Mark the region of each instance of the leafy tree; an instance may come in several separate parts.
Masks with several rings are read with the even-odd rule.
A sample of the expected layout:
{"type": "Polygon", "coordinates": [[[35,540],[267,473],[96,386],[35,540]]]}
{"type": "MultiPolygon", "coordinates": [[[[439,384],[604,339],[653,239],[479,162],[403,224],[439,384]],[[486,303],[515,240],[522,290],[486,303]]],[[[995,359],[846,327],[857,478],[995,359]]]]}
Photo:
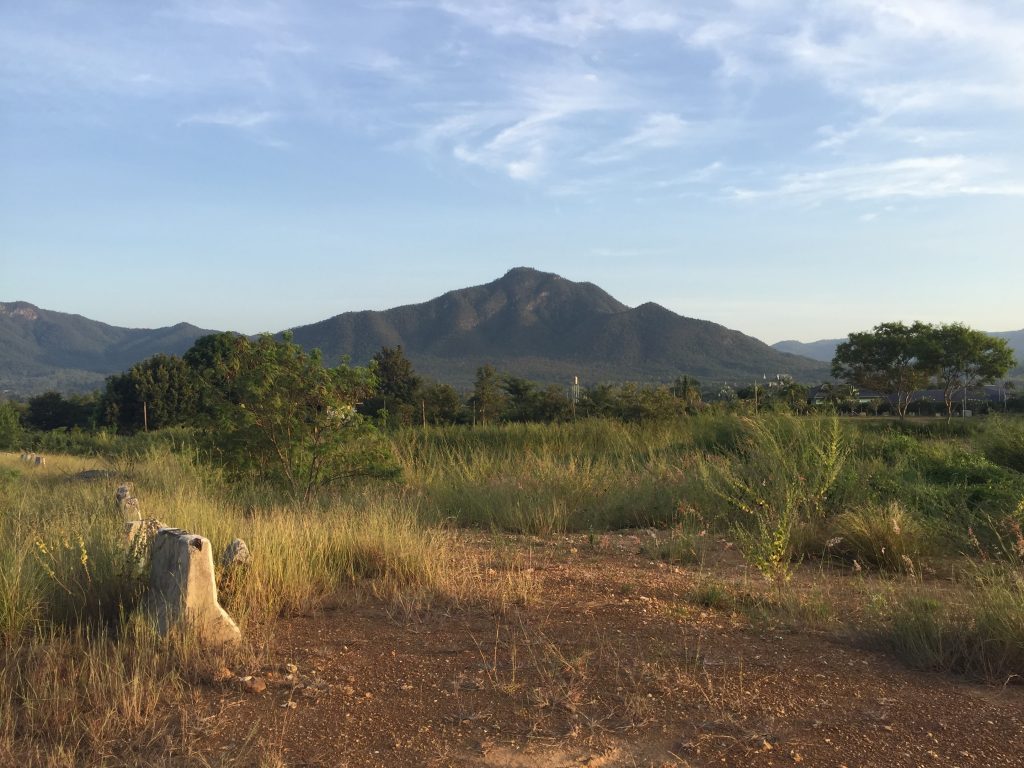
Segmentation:
{"type": "Polygon", "coordinates": [[[382,347],[380,351],[374,354],[372,360],[376,365],[375,372],[378,383],[378,392],[390,401],[412,405],[417,401],[417,390],[422,386],[422,379],[414,372],[412,364],[403,352],[402,345],[394,347],[382,347]]]}
{"type": "Polygon", "coordinates": [[[117,427],[118,431],[130,433],[146,427],[154,429],[190,423],[194,421],[198,405],[198,384],[194,371],[181,357],[158,354],[133,366],[124,374],[109,377],[101,400],[100,409],[104,422],[117,427]]]}
{"type": "Polygon", "coordinates": [[[487,364],[477,369],[473,395],[470,399],[470,403],[481,424],[499,421],[504,413],[506,402],[506,396],[502,389],[501,380],[497,372],[491,365],[487,364]]]}
{"type": "Polygon", "coordinates": [[[851,333],[847,341],[838,345],[832,364],[832,376],[855,386],[879,390],[895,397],[895,407],[900,419],[904,418],[913,392],[927,386],[931,372],[922,358],[925,340],[931,327],[918,321],[910,327],[901,322],[878,324],[871,332],[851,333]]]}
{"type": "Polygon", "coordinates": [[[86,428],[93,426],[97,402],[94,396],[73,396],[66,399],[58,392],[50,391],[29,399],[25,419],[26,424],[35,429],[44,430],[86,428]]]}
{"type": "Polygon", "coordinates": [[[677,377],[672,386],[672,392],[674,396],[683,400],[688,408],[693,409],[701,404],[702,397],[699,381],[687,375],[677,377]]]}
{"type": "Polygon", "coordinates": [[[930,327],[924,335],[921,356],[924,366],[933,371],[936,379],[942,390],[948,420],[952,417],[954,393],[958,390],[967,391],[976,386],[993,382],[1015,366],[1013,353],[1005,339],[996,338],[958,323],[930,327]]]}
{"type": "Polygon", "coordinates": [[[382,347],[372,358],[371,364],[378,382],[378,388],[375,394],[366,398],[359,410],[364,414],[379,417],[384,424],[411,424],[418,420],[424,405],[419,391],[423,384],[422,379],[415,373],[411,363],[400,346],[394,347],[382,347]]]}
{"type": "Polygon", "coordinates": [[[0,450],[11,450],[16,448],[20,445],[23,432],[20,420],[20,413],[18,408],[13,402],[0,402],[0,450]]]}
{"type": "Polygon", "coordinates": [[[799,413],[806,412],[807,408],[808,394],[808,388],[791,380],[774,390],[773,399],[787,409],[799,413]]]}
{"type": "Polygon", "coordinates": [[[308,501],[318,490],[356,476],[391,475],[396,471],[388,448],[372,425],[355,411],[355,404],[374,391],[378,383],[370,369],[348,367],[324,368],[319,351],[308,354],[286,334],[282,342],[264,334],[254,341],[222,335],[200,339],[200,349],[185,355],[201,367],[199,373],[205,406],[208,441],[215,454],[232,473],[266,478],[288,490],[293,496],[308,501]]]}
{"type": "Polygon", "coordinates": [[[442,424],[453,424],[459,422],[463,416],[464,408],[458,392],[450,385],[438,383],[431,383],[422,385],[420,392],[421,404],[428,423],[437,425],[442,424]]]}
{"type": "Polygon", "coordinates": [[[857,389],[853,385],[828,382],[821,385],[821,391],[825,401],[838,412],[850,412],[858,405],[859,401],[857,389]]]}
{"type": "Polygon", "coordinates": [[[536,412],[537,406],[537,385],[523,378],[510,375],[506,375],[501,386],[507,395],[507,405],[506,416],[510,421],[525,422],[538,420],[536,412]]]}

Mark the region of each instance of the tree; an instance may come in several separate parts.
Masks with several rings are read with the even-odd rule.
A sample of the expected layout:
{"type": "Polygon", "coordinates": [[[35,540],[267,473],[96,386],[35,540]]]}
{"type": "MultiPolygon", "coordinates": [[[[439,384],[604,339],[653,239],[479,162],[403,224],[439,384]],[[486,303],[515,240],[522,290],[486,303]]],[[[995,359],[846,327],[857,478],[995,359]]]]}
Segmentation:
{"type": "Polygon", "coordinates": [[[924,335],[921,356],[924,366],[933,371],[938,384],[942,388],[947,414],[947,422],[952,416],[954,394],[960,389],[966,394],[972,387],[993,382],[1015,366],[1014,355],[1006,340],[990,336],[959,323],[931,327],[924,335]]]}
{"type": "Polygon", "coordinates": [[[700,387],[700,382],[686,374],[677,378],[672,385],[672,392],[674,396],[683,400],[688,408],[697,408],[701,403],[702,397],[700,387]]]}
{"type": "Polygon", "coordinates": [[[180,357],[158,354],[131,367],[127,373],[109,377],[101,401],[100,410],[104,422],[117,427],[118,431],[130,433],[143,428],[157,429],[194,422],[198,404],[198,383],[194,370],[180,357]]]}
{"type": "Polygon", "coordinates": [[[421,378],[415,373],[411,363],[400,345],[395,347],[384,347],[373,355],[371,363],[378,383],[377,393],[366,399],[360,411],[369,415],[378,416],[382,414],[384,423],[410,424],[421,414],[422,402],[419,391],[423,383],[421,378]]]}
{"type": "Polygon", "coordinates": [[[94,395],[75,396],[65,399],[59,392],[49,391],[29,399],[25,419],[27,426],[41,430],[87,428],[93,425],[97,403],[94,395]]]}
{"type": "Polygon", "coordinates": [[[235,475],[264,477],[289,491],[295,497],[307,501],[320,489],[360,475],[392,475],[396,471],[387,446],[372,425],[355,412],[355,403],[374,391],[378,383],[369,369],[348,367],[324,368],[319,351],[307,353],[286,334],[282,342],[264,334],[254,341],[222,335],[200,339],[201,348],[185,356],[199,366],[208,443],[221,462],[235,475]]]}
{"type": "Polygon", "coordinates": [[[19,447],[23,433],[20,421],[20,413],[18,408],[13,402],[0,402],[0,450],[11,450],[19,447]]]}
{"type": "Polygon", "coordinates": [[[470,404],[479,418],[481,425],[500,420],[505,408],[506,398],[502,390],[500,377],[497,372],[490,364],[477,368],[473,394],[470,399],[470,404]]]}
{"type": "Polygon", "coordinates": [[[432,424],[455,424],[462,418],[464,410],[461,399],[457,391],[451,385],[438,383],[430,383],[422,386],[420,390],[421,406],[428,422],[432,424]]]}
{"type": "Polygon", "coordinates": [[[806,412],[808,403],[808,388],[793,381],[789,381],[776,388],[774,392],[774,400],[781,404],[786,408],[795,412],[800,413],[806,412]]]}
{"type": "Polygon", "coordinates": [[[832,376],[859,387],[875,389],[893,395],[895,408],[900,418],[904,418],[913,392],[926,386],[931,372],[921,357],[924,350],[924,341],[931,327],[918,321],[909,327],[901,322],[881,323],[869,332],[851,333],[847,341],[839,344],[832,362],[832,376]]]}

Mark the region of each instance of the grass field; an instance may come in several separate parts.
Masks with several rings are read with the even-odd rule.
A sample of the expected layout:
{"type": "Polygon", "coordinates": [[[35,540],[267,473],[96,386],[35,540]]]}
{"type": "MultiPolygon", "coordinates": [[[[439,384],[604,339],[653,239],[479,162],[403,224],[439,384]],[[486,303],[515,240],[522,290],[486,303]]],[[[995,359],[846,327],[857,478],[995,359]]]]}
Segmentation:
{"type": "MultiPolygon", "coordinates": [[[[285,760],[266,744],[242,755],[211,753],[195,715],[222,668],[257,669],[275,663],[284,623],[324,611],[341,617],[355,606],[380,606],[394,622],[422,622],[424,617],[484,615],[529,636],[530,621],[552,598],[534,561],[536,551],[564,541],[569,564],[582,548],[604,558],[608,542],[636,536],[631,555],[668,569],[683,581],[676,611],[702,610],[740,617],[752,627],[818,633],[917,667],[998,685],[1024,678],[1024,473],[1024,421],[994,418],[961,424],[763,416],[759,420],[720,414],[689,417],[670,424],[625,424],[594,420],[571,424],[406,430],[390,436],[402,479],[359,483],[299,506],[265,487],[232,485],[203,463],[184,437],[141,445],[91,444],[92,455],[52,455],[44,467],[30,467],[12,453],[0,458],[0,762],[26,765],[247,764],[285,760]],[[247,541],[255,556],[249,570],[221,584],[221,599],[243,628],[244,647],[235,658],[211,658],[186,638],[160,639],[137,609],[144,585],[120,541],[121,520],[112,499],[119,481],[133,482],[145,516],[204,534],[219,552],[236,535],[247,541]],[[107,470],[100,478],[80,479],[86,469],[107,470]]],[[[526,637],[519,673],[567,696],[565,674],[583,675],[563,638],[545,636],[544,654],[526,637]]],[[[494,663],[485,684],[498,695],[520,695],[494,663]]]]}

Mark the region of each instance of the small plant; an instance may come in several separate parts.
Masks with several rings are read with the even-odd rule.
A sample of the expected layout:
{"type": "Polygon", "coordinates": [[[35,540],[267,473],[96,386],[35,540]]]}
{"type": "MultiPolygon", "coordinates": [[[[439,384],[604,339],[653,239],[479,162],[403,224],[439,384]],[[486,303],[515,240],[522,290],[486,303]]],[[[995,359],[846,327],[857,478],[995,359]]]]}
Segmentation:
{"type": "Polygon", "coordinates": [[[901,504],[895,501],[885,505],[868,505],[842,513],[834,519],[832,526],[835,538],[829,540],[829,554],[841,556],[846,560],[885,570],[911,572],[925,547],[925,534],[921,524],[908,514],[901,504]]]}

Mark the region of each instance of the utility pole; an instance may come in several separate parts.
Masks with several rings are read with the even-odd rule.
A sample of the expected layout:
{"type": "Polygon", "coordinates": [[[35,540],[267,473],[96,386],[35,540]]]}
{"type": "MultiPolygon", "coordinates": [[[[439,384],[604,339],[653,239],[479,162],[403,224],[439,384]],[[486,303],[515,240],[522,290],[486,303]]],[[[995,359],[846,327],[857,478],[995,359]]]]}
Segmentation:
{"type": "Polygon", "coordinates": [[[145,400],[143,403],[143,411],[144,431],[148,433],[148,419],[147,404],[145,400]]]}

